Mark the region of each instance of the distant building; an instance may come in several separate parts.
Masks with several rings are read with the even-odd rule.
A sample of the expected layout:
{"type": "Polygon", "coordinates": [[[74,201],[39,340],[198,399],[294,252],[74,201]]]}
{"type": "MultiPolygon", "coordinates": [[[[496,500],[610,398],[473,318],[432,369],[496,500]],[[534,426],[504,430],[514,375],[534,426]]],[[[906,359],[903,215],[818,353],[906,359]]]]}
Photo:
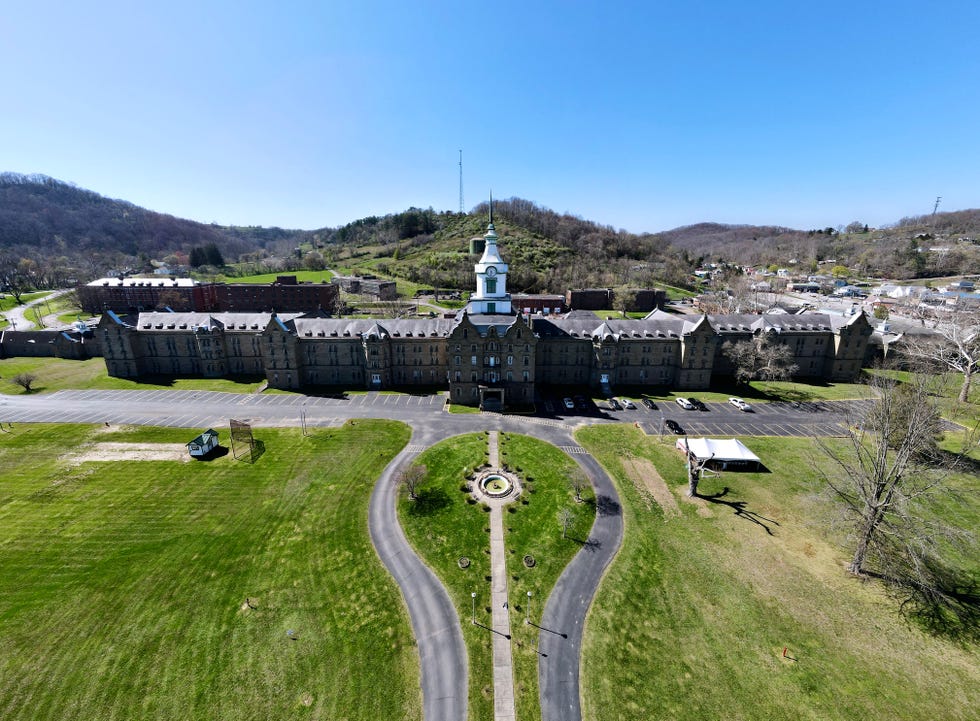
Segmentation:
{"type": "Polygon", "coordinates": [[[186,278],[150,278],[138,277],[98,279],[78,288],[79,301],[84,312],[96,315],[110,310],[118,313],[128,313],[166,309],[179,312],[259,312],[312,310],[333,311],[338,295],[336,286],[326,283],[300,283],[295,275],[280,275],[271,283],[209,283],[186,278]]]}
{"type": "Polygon", "coordinates": [[[396,300],[398,296],[396,282],[380,279],[375,276],[336,276],[331,282],[347,292],[369,296],[380,301],[396,300]]]}

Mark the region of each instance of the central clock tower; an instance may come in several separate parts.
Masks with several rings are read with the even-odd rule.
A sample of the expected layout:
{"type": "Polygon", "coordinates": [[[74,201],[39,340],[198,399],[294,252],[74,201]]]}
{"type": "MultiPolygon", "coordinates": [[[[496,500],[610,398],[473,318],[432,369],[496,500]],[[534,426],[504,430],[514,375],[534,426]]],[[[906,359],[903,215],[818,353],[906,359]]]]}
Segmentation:
{"type": "Polygon", "coordinates": [[[492,198],[491,196],[489,222],[485,237],[485,248],[482,256],[474,268],[476,277],[476,292],[471,295],[467,310],[471,314],[512,314],[511,295],[506,291],[506,278],[509,266],[501,259],[497,246],[497,236],[492,218],[492,198]]]}

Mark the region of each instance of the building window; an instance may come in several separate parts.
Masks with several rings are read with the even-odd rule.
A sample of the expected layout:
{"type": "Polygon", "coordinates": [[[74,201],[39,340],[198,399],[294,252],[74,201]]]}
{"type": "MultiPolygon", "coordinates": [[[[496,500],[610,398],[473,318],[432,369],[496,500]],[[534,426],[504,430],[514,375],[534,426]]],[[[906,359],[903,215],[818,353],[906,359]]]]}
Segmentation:
{"type": "Polygon", "coordinates": [[[508,355],[507,358],[507,364],[508,366],[512,366],[513,364],[513,357],[512,355],[508,355]]]}
{"type": "Polygon", "coordinates": [[[477,366],[477,357],[476,355],[472,355],[471,358],[471,365],[475,366],[476,364],[477,366]]]}
{"type": "Polygon", "coordinates": [[[497,291],[497,283],[496,279],[487,278],[486,281],[486,292],[489,294],[495,294],[497,291]]]}

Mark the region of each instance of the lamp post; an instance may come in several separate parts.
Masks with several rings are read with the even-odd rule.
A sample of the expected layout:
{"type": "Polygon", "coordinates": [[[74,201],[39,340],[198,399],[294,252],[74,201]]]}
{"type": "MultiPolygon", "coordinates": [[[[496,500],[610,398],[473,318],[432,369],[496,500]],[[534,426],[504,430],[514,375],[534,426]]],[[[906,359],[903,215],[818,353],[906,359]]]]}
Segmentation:
{"type": "Polygon", "coordinates": [[[532,595],[532,591],[527,591],[527,600],[528,598],[526,610],[525,624],[530,624],[530,607],[532,595]]]}
{"type": "Polygon", "coordinates": [[[472,608],[472,612],[471,623],[475,625],[475,604],[476,592],[471,592],[472,608]]]}

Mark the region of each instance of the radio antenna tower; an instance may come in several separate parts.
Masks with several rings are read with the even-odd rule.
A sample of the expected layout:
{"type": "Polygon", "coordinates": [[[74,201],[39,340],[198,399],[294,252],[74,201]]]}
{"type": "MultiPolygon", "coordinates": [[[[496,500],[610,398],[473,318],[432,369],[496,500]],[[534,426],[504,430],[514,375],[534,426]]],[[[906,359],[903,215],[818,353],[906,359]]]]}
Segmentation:
{"type": "Polygon", "coordinates": [[[933,210],[932,215],[935,216],[939,206],[942,199],[943,198],[939,195],[936,199],[933,210]]]}
{"type": "Polygon", "coordinates": [[[463,182],[462,159],[462,151],[460,148],[459,153],[459,213],[464,214],[464,205],[463,182]]]}

